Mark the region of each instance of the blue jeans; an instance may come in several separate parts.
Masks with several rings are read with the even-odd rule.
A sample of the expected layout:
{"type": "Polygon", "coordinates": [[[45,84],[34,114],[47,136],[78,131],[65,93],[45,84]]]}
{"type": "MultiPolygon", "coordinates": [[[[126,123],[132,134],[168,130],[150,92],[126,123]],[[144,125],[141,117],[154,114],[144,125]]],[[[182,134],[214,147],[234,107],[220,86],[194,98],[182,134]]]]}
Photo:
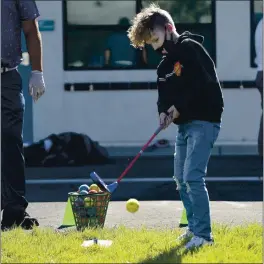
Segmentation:
{"type": "Polygon", "coordinates": [[[208,240],[212,239],[211,224],[209,202],[209,198],[204,179],[206,175],[208,162],[211,154],[211,151],[220,131],[220,123],[212,123],[204,121],[197,121],[199,120],[183,124],[178,126],[178,134],[176,138],[174,161],[174,178],[177,184],[177,189],[179,193],[187,214],[188,224],[189,229],[193,232],[195,236],[198,236],[208,240]]]}

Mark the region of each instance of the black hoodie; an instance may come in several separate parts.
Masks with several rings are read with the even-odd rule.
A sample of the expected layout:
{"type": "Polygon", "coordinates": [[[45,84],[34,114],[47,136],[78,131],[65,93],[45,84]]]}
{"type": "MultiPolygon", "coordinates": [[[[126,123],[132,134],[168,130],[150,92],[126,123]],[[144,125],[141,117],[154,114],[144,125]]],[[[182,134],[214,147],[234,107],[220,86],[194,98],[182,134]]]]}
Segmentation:
{"type": "Polygon", "coordinates": [[[206,50],[202,45],[204,38],[205,37],[185,31],[179,38],[175,45],[175,49],[171,52],[163,57],[157,69],[158,81],[157,79],[159,97],[157,102],[159,113],[166,112],[173,104],[180,113],[180,117],[174,120],[174,124],[180,124],[192,121],[193,120],[200,120],[212,122],[221,122],[221,118],[224,106],[222,92],[213,61],[206,50]]]}

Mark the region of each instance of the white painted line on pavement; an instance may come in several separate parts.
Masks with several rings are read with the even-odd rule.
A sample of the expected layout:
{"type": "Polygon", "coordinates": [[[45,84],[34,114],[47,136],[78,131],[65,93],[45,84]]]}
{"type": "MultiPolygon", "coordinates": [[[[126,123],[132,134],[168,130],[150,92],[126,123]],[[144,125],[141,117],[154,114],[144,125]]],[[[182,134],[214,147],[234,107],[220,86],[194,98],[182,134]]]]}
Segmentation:
{"type": "Polygon", "coordinates": [[[225,202],[223,203],[229,204],[235,207],[242,208],[242,207],[246,207],[247,205],[243,203],[231,202],[225,202]]]}
{"type": "MultiPolygon", "coordinates": [[[[36,179],[26,180],[26,184],[68,184],[73,183],[71,184],[87,183],[91,183],[92,181],[93,180],[82,178],[78,178],[74,179],[36,179]]],[[[207,182],[258,182],[263,181],[262,177],[249,177],[251,176],[241,177],[232,176],[230,177],[207,177],[205,178],[207,182]]],[[[126,179],[123,179],[122,182],[127,183],[148,182],[154,183],[157,182],[168,182],[175,181],[171,178],[130,178],[126,179]]],[[[116,181],[116,179],[108,178],[104,180],[107,183],[111,183],[115,181],[116,181]]]]}

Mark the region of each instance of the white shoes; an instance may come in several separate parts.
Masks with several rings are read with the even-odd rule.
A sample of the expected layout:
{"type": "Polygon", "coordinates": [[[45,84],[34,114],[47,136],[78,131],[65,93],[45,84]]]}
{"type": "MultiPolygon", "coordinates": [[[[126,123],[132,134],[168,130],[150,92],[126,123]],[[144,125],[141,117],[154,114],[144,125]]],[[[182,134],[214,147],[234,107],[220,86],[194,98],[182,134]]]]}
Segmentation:
{"type": "Polygon", "coordinates": [[[185,245],[185,249],[189,250],[190,249],[197,248],[204,245],[212,245],[214,243],[213,240],[211,240],[209,241],[201,237],[195,236],[185,245]]]}
{"type": "Polygon", "coordinates": [[[177,238],[177,241],[181,241],[187,239],[191,239],[194,235],[194,233],[187,228],[183,234],[177,238]]]}

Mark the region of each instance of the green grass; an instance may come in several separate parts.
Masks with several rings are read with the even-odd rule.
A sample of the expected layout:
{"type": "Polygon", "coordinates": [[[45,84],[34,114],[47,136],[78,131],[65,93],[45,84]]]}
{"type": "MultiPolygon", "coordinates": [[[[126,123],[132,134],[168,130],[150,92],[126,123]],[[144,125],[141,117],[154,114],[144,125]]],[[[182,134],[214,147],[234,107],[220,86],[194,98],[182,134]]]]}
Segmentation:
{"type": "Polygon", "coordinates": [[[230,227],[218,224],[213,226],[214,237],[216,242],[214,246],[205,246],[192,252],[184,252],[183,246],[174,240],[180,234],[181,230],[177,229],[173,230],[157,230],[141,228],[142,229],[129,229],[125,227],[121,227],[110,229],[86,230],[83,232],[73,232],[57,233],[50,229],[35,229],[31,232],[26,232],[20,229],[2,233],[2,243],[1,247],[2,263],[213,263],[262,263],[262,226],[259,224],[251,224],[242,226],[230,227]],[[86,248],[80,247],[83,241],[95,237],[102,239],[114,240],[112,246],[108,248],[104,248],[97,246],[86,248]]]}

